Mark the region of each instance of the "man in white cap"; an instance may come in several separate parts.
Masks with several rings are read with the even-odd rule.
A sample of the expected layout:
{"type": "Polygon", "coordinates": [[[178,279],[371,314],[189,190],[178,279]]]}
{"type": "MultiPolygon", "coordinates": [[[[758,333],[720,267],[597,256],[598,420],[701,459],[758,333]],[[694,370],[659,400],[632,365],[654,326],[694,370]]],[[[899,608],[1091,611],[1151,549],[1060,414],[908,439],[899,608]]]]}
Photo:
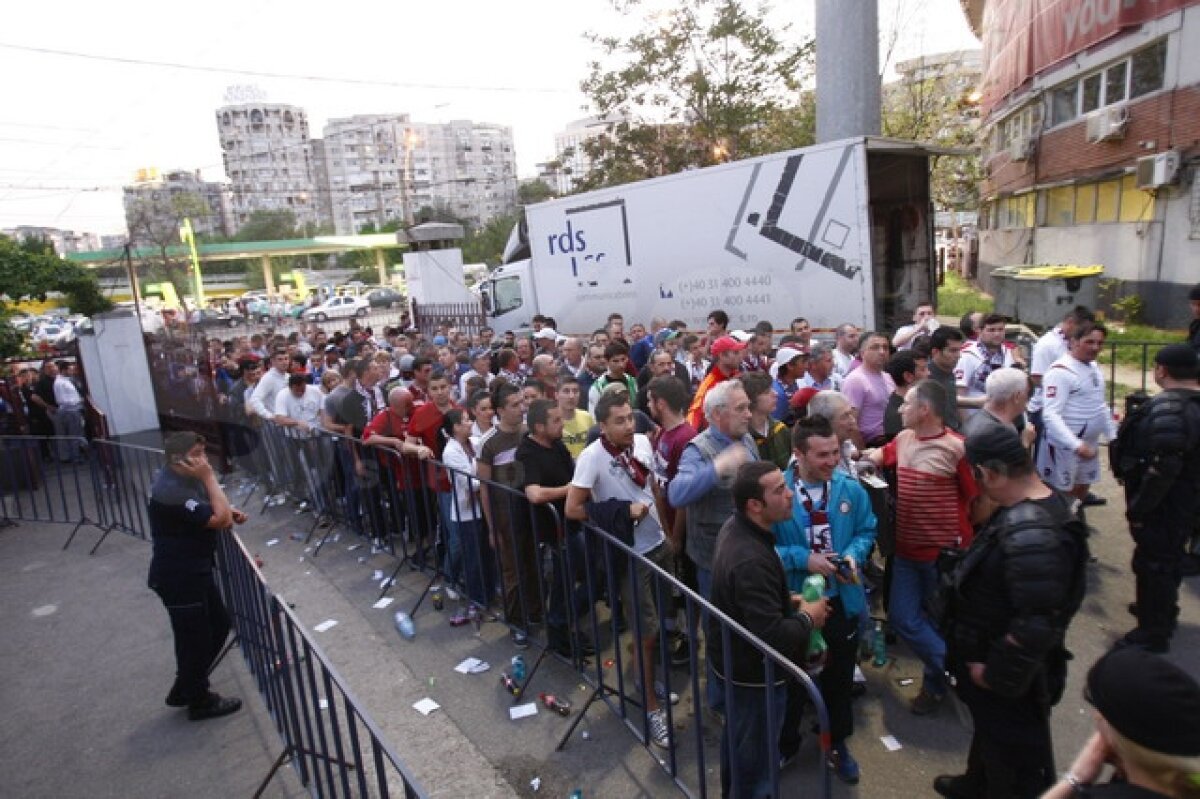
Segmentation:
{"type": "Polygon", "coordinates": [[[799,387],[799,381],[804,375],[808,367],[809,357],[807,349],[792,347],[784,347],[777,351],[775,362],[769,369],[773,380],[772,386],[776,399],[775,408],[771,416],[778,421],[790,422],[791,401],[799,387]]]}

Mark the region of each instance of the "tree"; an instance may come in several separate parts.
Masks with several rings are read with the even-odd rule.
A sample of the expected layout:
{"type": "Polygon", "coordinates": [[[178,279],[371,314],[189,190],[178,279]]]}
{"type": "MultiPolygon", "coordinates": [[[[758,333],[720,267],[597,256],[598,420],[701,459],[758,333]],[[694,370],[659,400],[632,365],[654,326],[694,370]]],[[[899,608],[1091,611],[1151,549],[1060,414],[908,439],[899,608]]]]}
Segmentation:
{"type": "Polygon", "coordinates": [[[959,150],[967,154],[938,156],[934,161],[931,178],[931,188],[935,205],[939,209],[961,210],[978,208],[980,182],[983,176],[978,143],[978,114],[973,81],[953,64],[919,62],[908,75],[884,88],[882,126],[884,135],[926,143],[943,148],[959,150]]]}
{"type": "MultiPolygon", "coordinates": [[[[93,273],[85,267],[59,258],[49,243],[39,239],[30,239],[19,242],[0,234],[0,286],[4,286],[0,301],[0,320],[5,320],[11,314],[10,303],[25,298],[43,301],[50,292],[57,291],[65,295],[71,311],[89,316],[110,309],[113,305],[101,292],[93,273]]],[[[20,353],[25,340],[6,320],[0,323],[0,357],[11,357],[20,353]]]]}
{"type": "Polygon", "coordinates": [[[492,267],[500,264],[507,241],[518,218],[515,213],[494,218],[478,229],[470,228],[462,246],[464,263],[485,263],[492,267]]]}
{"type": "Polygon", "coordinates": [[[181,245],[180,230],[185,219],[199,220],[211,216],[212,210],[202,196],[191,192],[170,193],[161,191],[139,194],[126,205],[126,220],[131,242],[141,249],[153,251],[155,255],[137,259],[147,272],[172,282],[180,295],[188,292],[190,261],[188,257],[171,256],[169,248],[181,245]]]}
{"type": "Polygon", "coordinates": [[[534,204],[556,197],[555,190],[541,179],[536,179],[518,185],[518,202],[522,205],[534,204]]]}
{"type": "Polygon", "coordinates": [[[233,237],[233,241],[272,241],[292,239],[300,237],[300,233],[297,228],[297,219],[295,213],[289,210],[259,210],[251,213],[245,222],[233,237]]]}
{"type": "MultiPolygon", "coordinates": [[[[603,53],[603,60],[594,61],[582,86],[600,118],[609,121],[603,135],[586,140],[582,145],[592,165],[588,174],[578,177],[577,188],[586,190],[728,161],[809,143],[811,139],[793,140],[812,126],[803,120],[812,114],[811,104],[802,103],[799,89],[803,77],[811,70],[812,42],[795,36],[790,27],[768,23],[766,6],[750,9],[740,0],[684,0],[676,9],[647,16],[643,30],[627,37],[588,35],[603,53]]],[[[620,7],[627,12],[641,7],[641,0],[631,0],[620,7]]]]}

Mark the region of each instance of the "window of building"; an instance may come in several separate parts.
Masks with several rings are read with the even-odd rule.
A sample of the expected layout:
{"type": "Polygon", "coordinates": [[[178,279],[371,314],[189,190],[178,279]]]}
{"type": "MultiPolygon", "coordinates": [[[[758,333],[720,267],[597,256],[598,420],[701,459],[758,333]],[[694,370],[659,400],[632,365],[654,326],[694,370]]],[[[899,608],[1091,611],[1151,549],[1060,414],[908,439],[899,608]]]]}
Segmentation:
{"type": "Polygon", "coordinates": [[[1050,92],[1049,106],[1052,125],[1060,125],[1102,108],[1146,95],[1163,87],[1166,57],[1166,40],[1164,39],[1138,51],[1131,56],[1094,73],[1055,88],[1050,92]]]}
{"type": "Polygon", "coordinates": [[[1097,185],[1096,223],[1116,222],[1119,203],[1119,185],[1117,181],[1105,181],[1097,185]]]}
{"type": "Polygon", "coordinates": [[[1063,186],[1045,190],[1045,214],[1044,225],[1052,227],[1065,226],[1071,226],[1075,224],[1075,186],[1063,186]]]}
{"type": "Polygon", "coordinates": [[[1096,184],[1081,184],[1076,187],[1075,195],[1074,214],[1076,224],[1090,224],[1095,221],[1096,211],[1096,199],[1097,193],[1096,184]]]}
{"type": "Polygon", "coordinates": [[[1136,176],[1131,174],[1123,177],[1120,182],[1120,207],[1119,222],[1143,222],[1152,220],[1154,199],[1150,193],[1137,188],[1136,183],[1136,176]]]}
{"type": "Polygon", "coordinates": [[[1131,98],[1139,97],[1162,88],[1164,84],[1164,78],[1166,58],[1166,40],[1164,39],[1134,54],[1131,59],[1131,74],[1129,94],[1131,98]]]}

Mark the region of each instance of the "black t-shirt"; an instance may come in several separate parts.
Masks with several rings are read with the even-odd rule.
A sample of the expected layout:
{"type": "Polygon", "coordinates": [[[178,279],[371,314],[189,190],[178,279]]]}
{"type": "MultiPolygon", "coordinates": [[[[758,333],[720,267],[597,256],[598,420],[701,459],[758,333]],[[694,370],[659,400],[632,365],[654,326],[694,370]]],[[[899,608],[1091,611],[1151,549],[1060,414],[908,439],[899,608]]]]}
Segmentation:
{"type": "Polygon", "coordinates": [[[903,422],[899,410],[904,398],[894,392],[889,395],[883,418],[884,434],[888,441],[896,437],[903,428],[903,422]]]}
{"type": "Polygon", "coordinates": [[[167,573],[206,573],[212,570],[218,532],[206,527],[213,514],[213,509],[202,483],[176,474],[165,466],[153,481],[148,506],[148,515],[153,541],[153,554],[150,570],[151,577],[167,573]]]}
{"type": "MultiPolygon", "coordinates": [[[[519,487],[523,489],[531,484],[549,488],[558,488],[569,484],[574,474],[574,463],[562,440],[556,441],[549,447],[544,447],[526,434],[517,448],[516,459],[523,467],[523,476],[519,487]]],[[[532,505],[539,535],[548,535],[556,529],[556,521],[546,505],[532,505]]],[[[559,520],[565,523],[565,499],[552,503],[557,511],[559,520]]]]}

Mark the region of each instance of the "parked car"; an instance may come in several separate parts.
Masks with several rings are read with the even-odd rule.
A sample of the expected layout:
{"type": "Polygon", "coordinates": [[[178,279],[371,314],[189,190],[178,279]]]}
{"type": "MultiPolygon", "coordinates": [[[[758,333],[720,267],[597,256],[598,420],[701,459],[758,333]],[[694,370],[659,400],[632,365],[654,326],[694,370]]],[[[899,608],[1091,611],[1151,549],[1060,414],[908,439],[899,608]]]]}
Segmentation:
{"type": "Polygon", "coordinates": [[[35,345],[61,348],[73,341],[75,337],[74,325],[68,322],[61,323],[43,323],[36,328],[31,337],[35,345]]]}
{"type": "Polygon", "coordinates": [[[371,306],[365,298],[348,296],[334,296],[319,305],[305,310],[301,314],[301,319],[322,322],[330,319],[366,316],[371,306]]]}
{"type": "Polygon", "coordinates": [[[365,296],[371,308],[394,308],[402,305],[405,299],[403,295],[391,288],[387,287],[373,289],[365,296]]]}
{"type": "Polygon", "coordinates": [[[235,312],[213,309],[201,309],[199,320],[193,323],[193,328],[204,329],[218,327],[235,328],[243,322],[243,317],[235,312]]]}

